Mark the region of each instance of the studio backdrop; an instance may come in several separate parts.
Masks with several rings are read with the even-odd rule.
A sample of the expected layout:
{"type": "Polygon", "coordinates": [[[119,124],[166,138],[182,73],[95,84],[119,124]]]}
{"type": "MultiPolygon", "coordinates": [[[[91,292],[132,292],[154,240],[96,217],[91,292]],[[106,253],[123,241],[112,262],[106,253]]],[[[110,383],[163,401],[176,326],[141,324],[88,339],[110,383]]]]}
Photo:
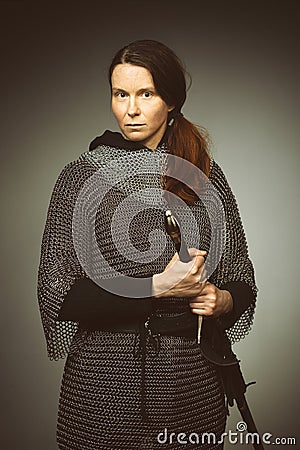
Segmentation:
{"type": "MultiPolygon", "coordinates": [[[[283,6],[272,2],[233,2],[175,1],[147,2],[129,0],[106,5],[101,2],[0,2],[2,63],[1,76],[2,131],[1,136],[2,229],[1,362],[1,422],[0,447],[6,450],[56,450],[55,432],[58,397],[64,361],[48,361],[37,301],[36,286],[41,241],[50,195],[57,176],[65,165],[87,150],[89,142],[106,129],[118,130],[111,111],[107,69],[115,50],[136,39],[157,39],[171,47],[185,63],[193,80],[184,109],[186,118],[209,129],[213,143],[212,155],[221,165],[237,198],[246,233],[259,291],[255,321],[251,333],[233,348],[239,357],[246,381],[257,381],[248,391],[247,398],[261,433],[270,433],[275,438],[298,438],[299,354],[297,347],[299,336],[299,114],[299,15],[297,3],[289,0],[283,6]]],[[[235,432],[240,416],[232,408],[227,428],[235,432]]],[[[242,444],[227,444],[225,448],[245,448],[242,444]]]]}

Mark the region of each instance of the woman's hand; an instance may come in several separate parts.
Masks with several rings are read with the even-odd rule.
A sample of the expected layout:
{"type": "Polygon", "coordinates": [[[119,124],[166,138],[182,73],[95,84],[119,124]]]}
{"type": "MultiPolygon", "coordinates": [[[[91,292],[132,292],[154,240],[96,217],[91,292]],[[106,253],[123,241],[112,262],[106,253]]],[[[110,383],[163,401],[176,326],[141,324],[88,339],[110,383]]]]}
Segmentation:
{"type": "Polygon", "coordinates": [[[177,252],[162,273],[156,274],[153,276],[152,289],[152,296],[157,298],[166,297],[195,297],[200,294],[203,286],[203,284],[198,281],[202,278],[202,274],[204,270],[204,256],[206,255],[206,251],[202,251],[194,248],[189,249],[189,253],[192,258],[191,262],[185,263],[180,261],[177,252]]]}
{"type": "Polygon", "coordinates": [[[213,284],[207,281],[204,283],[202,283],[202,288],[201,293],[190,301],[190,305],[191,311],[195,314],[207,316],[217,317],[223,314],[225,314],[231,311],[233,306],[233,300],[231,294],[227,290],[223,290],[219,289],[213,284]]]}

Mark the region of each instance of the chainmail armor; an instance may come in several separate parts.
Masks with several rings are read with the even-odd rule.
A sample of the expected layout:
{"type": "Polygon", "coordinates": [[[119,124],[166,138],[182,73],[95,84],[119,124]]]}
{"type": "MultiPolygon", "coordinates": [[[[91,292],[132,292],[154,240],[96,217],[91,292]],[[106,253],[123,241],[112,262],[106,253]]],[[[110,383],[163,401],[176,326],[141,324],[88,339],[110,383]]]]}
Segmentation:
{"type": "MultiPolygon", "coordinates": [[[[79,193],[85,182],[99,169],[131,152],[118,147],[102,145],[91,152],[86,152],[65,167],[58,178],[52,194],[43,238],[38,280],[38,295],[42,321],[46,338],[49,357],[53,360],[68,356],[62,383],[58,422],[58,441],[60,450],[92,450],[157,449],[162,447],[156,440],[157,435],[166,428],[170,432],[214,432],[220,435],[224,431],[226,416],[224,397],[218,375],[213,365],[204,359],[199,346],[191,339],[180,337],[161,337],[161,348],[158,355],[148,341],[145,366],[147,423],[140,420],[140,390],[141,364],[140,355],[135,354],[134,335],[129,334],[82,330],[78,323],[57,321],[58,314],[66,293],[77,280],[88,276],[79,261],[74,248],[72,229],[73,210],[79,193]]],[[[131,176],[111,189],[98,207],[95,226],[97,241],[102,254],[114,269],[129,276],[139,277],[150,276],[163,270],[174,254],[174,247],[169,237],[160,256],[150,261],[134,262],[119,254],[111,235],[112,214],[117,206],[132,193],[148,187],[162,188],[162,177],[149,172],[149,176],[131,176]]],[[[256,289],[252,264],[249,259],[245,236],[235,198],[220,167],[212,159],[209,180],[217,190],[223,205],[226,221],[226,240],[221,260],[209,280],[219,287],[230,281],[243,281],[249,284],[256,296],[256,289]]],[[[164,231],[163,212],[166,208],[163,197],[152,199],[150,190],[140,193],[148,206],[130,223],[129,232],[135,251],[144,252],[149,250],[148,234],[155,229],[164,231]],[[157,202],[161,202],[161,213],[157,208],[157,202]]],[[[201,200],[190,207],[198,223],[201,243],[193,231],[186,237],[188,246],[209,250],[211,230],[207,214],[201,200]]],[[[152,299],[158,315],[172,316],[189,309],[187,299],[181,298],[152,299]]],[[[233,343],[248,334],[252,323],[255,306],[253,302],[227,333],[233,343]]],[[[184,207],[179,205],[175,212],[183,224],[187,218],[184,207]]],[[[190,444],[184,448],[216,449],[221,447],[213,444],[198,446],[190,444]]],[[[163,143],[155,152],[158,159],[165,158],[166,150],[163,143]]],[[[146,155],[151,151],[145,147],[134,151],[135,156],[146,155]]],[[[97,254],[90,256],[91,265],[102,271],[97,264],[97,254]]],[[[167,449],[178,449],[183,447],[176,442],[168,444],[167,449]]],[[[109,277],[108,273],[102,273],[103,277],[109,277]]]]}

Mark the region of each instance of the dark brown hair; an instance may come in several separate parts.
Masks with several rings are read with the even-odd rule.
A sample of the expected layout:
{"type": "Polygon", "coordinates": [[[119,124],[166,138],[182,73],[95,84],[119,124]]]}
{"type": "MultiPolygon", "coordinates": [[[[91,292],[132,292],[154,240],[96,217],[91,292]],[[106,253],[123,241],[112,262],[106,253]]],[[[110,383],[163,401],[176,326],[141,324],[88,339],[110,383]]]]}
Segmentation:
{"type": "MultiPolygon", "coordinates": [[[[186,159],[202,170],[207,177],[209,175],[210,163],[210,159],[208,151],[208,145],[209,139],[207,131],[203,128],[195,125],[180,114],[183,105],[186,99],[186,93],[187,89],[186,82],[187,73],[182,63],[175,53],[169,48],[160,42],[152,40],[138,40],[127,45],[117,52],[113,59],[109,69],[109,81],[111,87],[111,76],[116,65],[127,63],[143,67],[149,70],[152,76],[155,87],[158,93],[168,106],[174,106],[174,108],[169,114],[168,121],[173,123],[168,128],[166,136],[167,151],[176,156],[186,159]]],[[[191,205],[197,199],[197,195],[189,188],[173,176],[178,168],[171,168],[165,178],[165,189],[177,195],[191,205]]],[[[193,182],[196,187],[197,183],[195,178],[193,182]]]]}

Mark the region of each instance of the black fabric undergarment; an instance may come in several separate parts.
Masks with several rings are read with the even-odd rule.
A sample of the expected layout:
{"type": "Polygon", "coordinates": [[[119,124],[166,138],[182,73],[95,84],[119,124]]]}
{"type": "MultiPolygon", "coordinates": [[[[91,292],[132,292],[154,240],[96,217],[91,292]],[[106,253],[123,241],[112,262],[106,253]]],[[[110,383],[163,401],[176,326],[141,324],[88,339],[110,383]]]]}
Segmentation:
{"type": "MultiPolygon", "coordinates": [[[[103,289],[90,279],[85,278],[76,281],[68,292],[61,308],[58,319],[62,321],[71,320],[82,324],[95,326],[97,323],[101,324],[109,322],[111,317],[115,322],[130,320],[144,320],[153,312],[153,308],[151,296],[151,279],[149,279],[149,284],[146,298],[126,298],[109,292],[103,289]]],[[[221,321],[225,329],[229,328],[234,324],[253,301],[253,293],[251,287],[244,282],[238,281],[227,283],[220,288],[230,292],[233,299],[233,308],[231,312],[221,317],[221,321]]]]}

